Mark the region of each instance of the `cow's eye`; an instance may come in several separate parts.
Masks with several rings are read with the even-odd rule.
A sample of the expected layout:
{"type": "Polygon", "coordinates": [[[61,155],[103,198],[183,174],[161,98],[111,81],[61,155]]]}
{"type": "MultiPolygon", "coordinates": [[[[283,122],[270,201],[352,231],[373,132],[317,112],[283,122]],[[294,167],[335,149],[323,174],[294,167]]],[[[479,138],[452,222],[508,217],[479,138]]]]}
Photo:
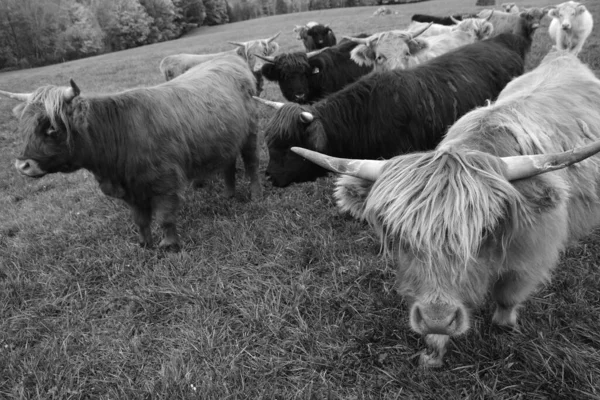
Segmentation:
{"type": "Polygon", "coordinates": [[[314,67],[312,71],[312,74],[318,74],[320,73],[320,69],[318,67],[314,67]]]}
{"type": "Polygon", "coordinates": [[[51,137],[56,136],[57,132],[58,131],[51,126],[46,131],[46,135],[51,137]]]}
{"type": "Polygon", "coordinates": [[[377,62],[380,63],[384,63],[382,62],[386,61],[386,57],[383,55],[378,55],[376,59],[377,62]]]}

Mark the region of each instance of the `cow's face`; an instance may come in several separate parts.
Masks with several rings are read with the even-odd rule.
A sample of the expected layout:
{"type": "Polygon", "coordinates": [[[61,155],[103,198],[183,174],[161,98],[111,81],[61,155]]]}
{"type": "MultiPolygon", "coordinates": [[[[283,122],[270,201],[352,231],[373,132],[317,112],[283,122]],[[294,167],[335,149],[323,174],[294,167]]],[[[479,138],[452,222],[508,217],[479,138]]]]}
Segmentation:
{"type": "Polygon", "coordinates": [[[40,177],[49,173],[62,172],[74,172],[77,168],[72,163],[72,153],[67,141],[68,135],[67,130],[63,123],[59,120],[53,124],[41,103],[23,103],[15,108],[14,112],[19,119],[19,130],[25,141],[23,151],[16,161],[15,166],[21,174],[31,177],[40,177]]]}
{"type": "Polygon", "coordinates": [[[251,70],[262,67],[262,62],[257,59],[256,54],[267,57],[272,55],[279,49],[279,45],[276,42],[263,39],[264,40],[256,40],[244,43],[244,47],[239,47],[237,53],[247,60],[251,70]],[[259,64],[257,67],[257,60],[259,64]]]}
{"type": "Polygon", "coordinates": [[[548,8],[541,9],[536,7],[526,9],[518,14],[525,19],[532,29],[537,29],[540,25],[541,21],[548,11],[548,8]]]}
{"type": "Polygon", "coordinates": [[[290,54],[281,54],[276,56],[273,63],[267,63],[262,66],[261,70],[264,77],[269,80],[278,82],[283,95],[289,101],[300,103],[304,103],[308,101],[309,97],[309,85],[308,80],[312,71],[305,53],[292,53],[290,54]]]}
{"type": "Polygon", "coordinates": [[[460,154],[452,152],[429,152],[404,155],[389,160],[378,179],[370,186],[355,178],[343,177],[338,180],[335,195],[341,209],[369,221],[379,234],[386,253],[397,262],[397,290],[410,304],[410,325],[413,330],[424,335],[434,334],[452,336],[460,335],[470,329],[469,310],[483,301],[490,279],[499,272],[493,268],[503,256],[494,252],[503,248],[508,236],[500,233],[509,232],[507,216],[514,216],[518,209],[517,200],[521,198],[512,185],[503,178],[500,160],[484,153],[460,154]]]}
{"type": "Polygon", "coordinates": [[[327,174],[326,170],[292,152],[290,148],[294,146],[298,146],[325,151],[326,143],[323,126],[318,117],[311,122],[302,117],[302,111],[310,110],[314,116],[314,111],[309,107],[303,107],[293,104],[287,104],[280,108],[266,126],[265,133],[269,154],[269,161],[266,171],[267,178],[271,181],[274,186],[283,187],[295,182],[302,182],[311,181],[327,174]]]}
{"type": "Polygon", "coordinates": [[[375,71],[384,71],[398,68],[403,69],[409,68],[415,66],[418,62],[415,57],[421,52],[426,50],[429,46],[426,40],[419,38],[412,39],[403,31],[391,31],[380,35],[378,39],[371,39],[365,44],[361,44],[355,47],[351,53],[351,58],[361,66],[372,66],[375,71]]]}
{"type": "Polygon", "coordinates": [[[325,47],[334,45],[336,44],[336,40],[335,36],[332,31],[328,26],[320,25],[321,24],[314,26],[307,31],[306,34],[308,37],[312,38],[312,42],[314,45],[315,49],[321,49],[325,47]]]}
{"type": "Polygon", "coordinates": [[[484,40],[488,38],[492,35],[493,31],[493,25],[489,22],[483,19],[477,18],[469,18],[462,21],[453,28],[455,30],[462,31],[467,33],[476,40],[484,40]]]}

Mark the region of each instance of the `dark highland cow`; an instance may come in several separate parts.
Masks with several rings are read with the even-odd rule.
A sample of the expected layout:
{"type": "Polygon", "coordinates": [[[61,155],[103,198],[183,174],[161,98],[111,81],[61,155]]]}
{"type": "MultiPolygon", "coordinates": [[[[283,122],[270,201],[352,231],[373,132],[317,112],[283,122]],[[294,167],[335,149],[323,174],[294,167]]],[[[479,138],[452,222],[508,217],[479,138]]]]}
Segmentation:
{"type": "Polygon", "coordinates": [[[309,181],[326,174],[326,170],[306,161],[289,150],[293,146],[303,147],[338,157],[367,158],[389,158],[402,153],[431,149],[439,142],[449,126],[460,117],[472,109],[494,99],[511,79],[522,74],[524,70],[524,58],[531,45],[531,37],[525,38],[510,34],[505,34],[456,49],[411,69],[380,72],[371,74],[323,100],[312,105],[278,104],[279,109],[266,126],[265,132],[270,158],[266,173],[275,186],[286,186],[293,182],[309,181]]]}
{"type": "MultiPolygon", "coordinates": [[[[350,53],[358,44],[344,39],[339,45],[308,53],[300,52],[280,54],[274,57],[257,56],[267,62],[261,68],[262,75],[268,80],[278,82],[283,95],[289,101],[300,103],[311,103],[339,90],[372,71],[372,67],[358,66],[350,57],[350,53]]],[[[369,37],[365,33],[356,37],[369,37]]]]}
{"type": "Polygon", "coordinates": [[[189,180],[201,180],[209,174],[219,171],[225,172],[225,195],[230,197],[234,195],[236,158],[241,153],[251,184],[251,197],[260,198],[262,190],[258,174],[257,125],[256,103],[251,99],[256,92],[256,81],[244,60],[236,56],[225,56],[194,67],[184,74],[170,81],[154,87],[133,89],[114,94],[82,95],[73,80],[70,87],[44,86],[29,94],[0,93],[24,102],[13,110],[19,121],[19,130],[25,139],[24,151],[15,163],[17,170],[25,176],[38,177],[57,172],[69,173],[83,168],[92,172],[106,195],[121,198],[131,207],[134,220],[139,229],[140,244],[147,246],[152,244],[150,224],[154,214],[165,233],[159,247],[179,248],[176,220],[182,196],[189,180]]]}
{"type": "Polygon", "coordinates": [[[332,30],[329,26],[314,22],[310,22],[305,26],[296,26],[293,31],[297,33],[297,39],[302,40],[306,50],[308,52],[324,48],[333,46],[337,44],[337,40],[332,30]]]}

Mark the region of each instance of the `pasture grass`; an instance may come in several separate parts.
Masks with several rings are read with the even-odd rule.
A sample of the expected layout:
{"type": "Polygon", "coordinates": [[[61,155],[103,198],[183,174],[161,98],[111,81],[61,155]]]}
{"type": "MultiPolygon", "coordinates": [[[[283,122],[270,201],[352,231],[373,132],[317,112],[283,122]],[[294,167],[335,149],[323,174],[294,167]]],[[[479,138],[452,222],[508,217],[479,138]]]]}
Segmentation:
{"type": "MultiPolygon", "coordinates": [[[[473,314],[473,328],[467,335],[453,340],[443,368],[434,371],[416,368],[423,340],[408,328],[406,304],[394,291],[394,268],[382,259],[377,238],[368,226],[338,212],[332,197],[333,177],[280,189],[264,181],[264,200],[250,203],[246,179],[240,182],[235,200],[222,199],[223,182],[217,178],[199,190],[189,190],[179,219],[183,251],[174,253],[137,247],[135,227],[124,204],[102,195],[90,173],[58,174],[36,180],[19,177],[12,165],[20,145],[11,111],[16,102],[0,98],[0,380],[0,398],[33,399],[135,399],[596,399],[600,398],[600,238],[597,232],[566,252],[550,283],[533,296],[521,311],[519,332],[502,332],[490,324],[493,307],[490,301],[473,314]]],[[[473,1],[436,0],[391,7],[400,14],[371,18],[377,6],[291,14],[214,27],[203,27],[182,39],[47,67],[0,74],[0,89],[27,92],[45,84],[65,85],[72,76],[84,92],[108,92],[162,82],[157,66],[164,56],[184,52],[213,52],[228,49],[227,41],[270,36],[281,29],[279,42],[283,51],[302,49],[291,32],[293,25],[315,20],[331,24],[338,36],[406,26],[412,13],[446,14],[478,10],[473,1]]],[[[534,68],[550,47],[547,18],[537,35],[527,68],[534,68]]],[[[596,27],[580,57],[600,73],[600,30],[596,27]]],[[[263,98],[283,99],[276,84],[266,83],[263,98]]],[[[600,2],[587,1],[588,8],[600,22],[600,2]]],[[[261,107],[261,127],[265,124],[272,111],[261,107]]],[[[269,157],[261,142],[261,173],[269,157]]],[[[532,0],[518,5],[548,5],[548,1],[532,0]]]]}

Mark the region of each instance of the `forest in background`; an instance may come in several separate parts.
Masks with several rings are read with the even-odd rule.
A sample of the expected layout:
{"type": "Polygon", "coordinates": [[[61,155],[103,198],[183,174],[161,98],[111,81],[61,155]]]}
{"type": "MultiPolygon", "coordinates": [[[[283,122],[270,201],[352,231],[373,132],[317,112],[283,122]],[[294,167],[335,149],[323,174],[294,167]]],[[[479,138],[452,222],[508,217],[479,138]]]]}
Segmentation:
{"type": "Polygon", "coordinates": [[[203,25],[216,25],[285,13],[343,7],[413,2],[423,0],[228,0],[148,0],[0,0],[0,70],[28,68],[72,60],[178,38],[193,28],[203,25]]]}

